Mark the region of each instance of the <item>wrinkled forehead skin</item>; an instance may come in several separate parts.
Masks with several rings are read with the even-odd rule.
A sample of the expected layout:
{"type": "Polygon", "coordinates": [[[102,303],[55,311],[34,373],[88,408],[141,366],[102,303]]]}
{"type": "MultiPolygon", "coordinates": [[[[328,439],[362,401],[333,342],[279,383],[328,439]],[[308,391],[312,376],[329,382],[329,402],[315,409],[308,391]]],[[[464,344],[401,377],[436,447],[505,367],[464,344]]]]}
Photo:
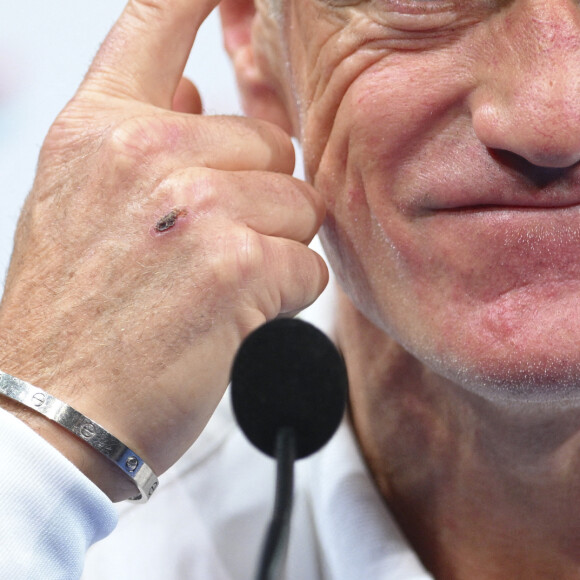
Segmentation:
{"type": "Polygon", "coordinates": [[[284,96],[303,148],[307,177],[325,198],[329,212],[321,235],[337,279],[358,309],[411,353],[444,376],[481,392],[517,393],[533,396],[562,389],[576,393],[580,374],[579,332],[580,308],[580,177],[578,167],[580,156],[580,18],[577,5],[566,0],[361,0],[268,0],[283,18],[277,21],[285,60],[270,67],[286,78],[280,84],[292,93],[284,96]]]}

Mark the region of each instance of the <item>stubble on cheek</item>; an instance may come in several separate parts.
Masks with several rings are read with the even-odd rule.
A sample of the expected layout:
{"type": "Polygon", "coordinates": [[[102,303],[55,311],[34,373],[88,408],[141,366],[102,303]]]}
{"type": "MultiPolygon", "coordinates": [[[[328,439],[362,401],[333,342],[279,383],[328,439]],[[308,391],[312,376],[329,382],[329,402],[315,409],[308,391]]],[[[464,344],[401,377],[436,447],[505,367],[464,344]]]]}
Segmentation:
{"type": "MultiPolygon", "coordinates": [[[[574,368],[567,354],[533,363],[533,355],[541,352],[542,344],[518,340],[523,333],[540,334],[521,322],[533,318],[532,301],[493,302],[522,279],[516,262],[494,277],[498,252],[502,247],[499,239],[490,238],[488,225],[478,239],[477,227],[472,230],[473,238],[454,233],[451,221],[439,228],[409,217],[402,211],[404,191],[393,187],[398,170],[415,157],[414,147],[447,120],[444,113],[464,97],[464,87],[444,98],[436,94],[442,84],[449,84],[449,78],[440,74],[435,83],[429,83],[428,61],[417,69],[405,68],[401,56],[368,45],[352,23],[339,26],[336,18],[321,18],[309,2],[295,2],[310,9],[291,12],[290,51],[297,95],[301,110],[301,134],[308,177],[326,199],[329,213],[323,234],[325,246],[339,280],[360,311],[417,356],[449,378],[473,385],[500,385],[500,379],[520,386],[539,377],[560,377],[562,384],[569,383],[562,361],[574,368]],[[397,102],[387,89],[389,78],[400,83],[397,102]],[[394,77],[397,68],[413,78],[394,77]],[[374,157],[379,169],[367,160],[374,157]],[[400,101],[407,90],[407,103],[400,101]]],[[[435,63],[439,67],[447,55],[442,52],[435,63]]],[[[503,261],[512,259],[504,250],[503,261]]]]}

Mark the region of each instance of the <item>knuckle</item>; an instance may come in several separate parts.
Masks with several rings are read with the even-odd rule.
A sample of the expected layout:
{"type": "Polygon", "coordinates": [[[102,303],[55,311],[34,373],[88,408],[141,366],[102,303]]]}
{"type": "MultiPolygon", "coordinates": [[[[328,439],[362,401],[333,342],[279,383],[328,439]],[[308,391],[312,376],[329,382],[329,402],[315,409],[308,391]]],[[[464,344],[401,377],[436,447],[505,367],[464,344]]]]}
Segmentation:
{"type": "Polygon", "coordinates": [[[252,281],[263,273],[265,257],[265,249],[259,235],[255,234],[252,230],[246,229],[243,235],[239,236],[235,241],[235,245],[232,252],[241,282],[245,285],[250,281],[252,281]]]}
{"type": "Polygon", "coordinates": [[[179,137],[179,130],[167,116],[143,115],[138,115],[121,120],[109,129],[106,141],[106,155],[115,160],[116,167],[125,167],[129,169],[146,164],[150,164],[155,159],[171,150],[179,137]]]}
{"type": "Polygon", "coordinates": [[[186,183],[188,201],[196,214],[205,215],[215,213],[224,203],[224,197],[223,193],[224,189],[220,174],[214,170],[204,167],[196,167],[188,169],[186,183]]]}
{"type": "Polygon", "coordinates": [[[216,175],[216,171],[205,167],[193,167],[171,173],[162,179],[151,195],[156,201],[157,205],[164,207],[172,207],[176,205],[185,205],[192,217],[196,219],[202,216],[217,215],[224,204],[223,184],[221,177],[216,175]]]}
{"type": "Polygon", "coordinates": [[[143,159],[150,156],[154,147],[153,135],[148,130],[148,124],[145,119],[138,117],[121,121],[110,130],[107,141],[107,154],[109,155],[122,165],[126,163],[130,165],[134,163],[142,163],[143,159]]]}
{"type": "Polygon", "coordinates": [[[247,287],[260,276],[263,270],[265,252],[259,236],[249,229],[241,228],[236,231],[231,231],[224,235],[219,243],[220,251],[214,255],[212,270],[214,274],[214,285],[220,289],[233,289],[236,293],[247,287]]]}

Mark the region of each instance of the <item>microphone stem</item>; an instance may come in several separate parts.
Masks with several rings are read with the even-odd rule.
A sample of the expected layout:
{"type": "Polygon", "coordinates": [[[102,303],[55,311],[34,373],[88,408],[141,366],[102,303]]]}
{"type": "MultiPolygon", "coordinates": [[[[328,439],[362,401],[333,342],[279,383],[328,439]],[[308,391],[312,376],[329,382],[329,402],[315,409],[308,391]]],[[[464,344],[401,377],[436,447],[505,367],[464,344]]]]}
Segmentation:
{"type": "Polygon", "coordinates": [[[296,456],[296,444],[294,430],[288,427],[278,429],[276,441],[276,450],[277,470],[275,499],[273,513],[262,550],[258,572],[255,580],[272,580],[277,577],[285,558],[287,549],[293,496],[294,474],[294,464],[296,456]]]}

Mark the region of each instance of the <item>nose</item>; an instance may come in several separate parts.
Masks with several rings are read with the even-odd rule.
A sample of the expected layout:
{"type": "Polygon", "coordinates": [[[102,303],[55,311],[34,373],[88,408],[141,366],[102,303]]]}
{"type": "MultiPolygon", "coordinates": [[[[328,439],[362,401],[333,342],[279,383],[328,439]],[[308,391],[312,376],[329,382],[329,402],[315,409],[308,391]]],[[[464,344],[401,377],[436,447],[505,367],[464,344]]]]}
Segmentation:
{"type": "Polygon", "coordinates": [[[515,0],[506,8],[490,18],[476,76],[477,88],[471,93],[470,104],[474,131],[483,144],[492,149],[517,155],[535,166],[551,168],[571,167],[580,161],[580,10],[575,0],[515,0]]]}

